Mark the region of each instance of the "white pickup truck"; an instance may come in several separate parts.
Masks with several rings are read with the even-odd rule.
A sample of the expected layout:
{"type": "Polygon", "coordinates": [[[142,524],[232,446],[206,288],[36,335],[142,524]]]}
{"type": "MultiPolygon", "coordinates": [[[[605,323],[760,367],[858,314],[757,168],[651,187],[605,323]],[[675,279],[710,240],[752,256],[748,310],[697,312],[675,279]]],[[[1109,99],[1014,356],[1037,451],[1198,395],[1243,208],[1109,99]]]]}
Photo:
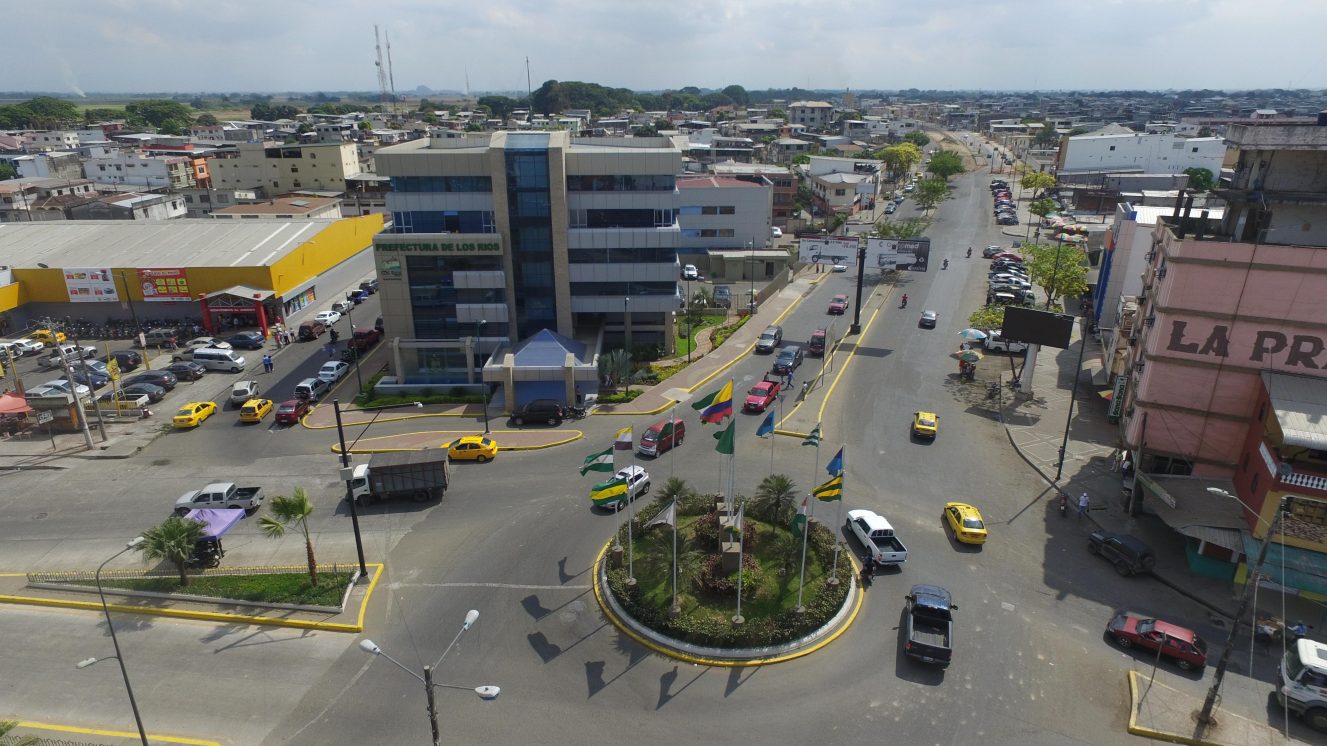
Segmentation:
{"type": "Polygon", "coordinates": [[[210,483],[203,488],[185,493],[175,501],[174,510],[177,515],[183,516],[193,509],[211,508],[216,509],[243,509],[247,515],[251,515],[261,507],[264,497],[261,487],[249,487],[241,488],[230,482],[210,483]]]}
{"type": "Polygon", "coordinates": [[[1000,331],[992,330],[984,340],[983,344],[988,351],[1002,351],[1010,353],[1020,353],[1026,351],[1029,345],[1027,343],[1013,340],[1007,340],[1003,338],[1000,331]]]}
{"type": "Polygon", "coordinates": [[[895,534],[891,524],[884,517],[866,509],[858,509],[848,511],[847,527],[851,533],[855,535],[865,549],[873,554],[877,565],[900,565],[907,560],[907,550],[895,534]]]}

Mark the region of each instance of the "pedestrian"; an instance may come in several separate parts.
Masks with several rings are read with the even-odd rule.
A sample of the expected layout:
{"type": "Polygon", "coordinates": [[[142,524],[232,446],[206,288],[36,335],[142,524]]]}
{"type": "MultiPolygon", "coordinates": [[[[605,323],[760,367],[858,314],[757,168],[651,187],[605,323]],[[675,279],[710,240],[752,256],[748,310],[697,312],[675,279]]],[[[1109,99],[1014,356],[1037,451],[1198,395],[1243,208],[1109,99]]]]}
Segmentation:
{"type": "Polygon", "coordinates": [[[273,371],[274,367],[273,359],[270,354],[264,354],[262,358],[262,362],[264,367],[265,372],[270,373],[273,371]]]}
{"type": "Polygon", "coordinates": [[[1110,470],[1113,472],[1121,470],[1123,455],[1120,450],[1117,450],[1113,453],[1110,470]]]}
{"type": "Polygon", "coordinates": [[[1127,480],[1133,476],[1134,470],[1134,463],[1127,453],[1123,458],[1121,464],[1121,470],[1123,478],[1127,480]]]}
{"type": "Polygon", "coordinates": [[[1080,518],[1087,515],[1089,508],[1089,498],[1088,493],[1084,492],[1079,495],[1077,509],[1077,513],[1080,518]]]}
{"type": "Polygon", "coordinates": [[[325,347],[329,358],[335,357],[335,345],[329,342],[325,347]]]}

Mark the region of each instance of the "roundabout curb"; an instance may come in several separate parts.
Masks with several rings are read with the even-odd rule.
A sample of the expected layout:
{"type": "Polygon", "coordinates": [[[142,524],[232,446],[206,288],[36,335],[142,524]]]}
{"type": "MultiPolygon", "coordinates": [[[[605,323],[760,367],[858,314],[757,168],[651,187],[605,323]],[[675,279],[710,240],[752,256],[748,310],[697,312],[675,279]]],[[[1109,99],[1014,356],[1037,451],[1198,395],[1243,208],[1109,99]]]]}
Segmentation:
{"type": "MultiPolygon", "coordinates": [[[[724,667],[762,666],[794,660],[818,651],[835,640],[853,624],[859,614],[865,595],[856,581],[857,572],[852,573],[852,586],[849,590],[849,601],[821,628],[793,642],[782,645],[741,649],[726,649],[695,645],[667,637],[641,625],[622,609],[607,586],[605,557],[612,544],[609,540],[598,553],[592,571],[594,576],[593,589],[595,598],[601,610],[613,626],[636,642],[661,655],[691,664],[724,667]]],[[[856,560],[850,560],[855,568],[856,560]]]]}

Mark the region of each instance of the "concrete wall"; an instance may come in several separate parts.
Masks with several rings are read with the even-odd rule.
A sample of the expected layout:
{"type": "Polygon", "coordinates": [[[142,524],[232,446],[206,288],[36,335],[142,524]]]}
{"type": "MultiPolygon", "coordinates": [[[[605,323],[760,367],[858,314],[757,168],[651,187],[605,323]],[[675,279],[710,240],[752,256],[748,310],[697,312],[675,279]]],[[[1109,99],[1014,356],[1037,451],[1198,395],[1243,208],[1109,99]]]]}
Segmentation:
{"type": "Polygon", "coordinates": [[[1219,176],[1225,153],[1225,142],[1220,138],[1185,138],[1174,135],[1133,135],[1085,135],[1067,138],[1064,148],[1064,160],[1060,171],[1098,170],[1105,168],[1141,169],[1144,173],[1180,173],[1191,167],[1205,168],[1219,176]]]}

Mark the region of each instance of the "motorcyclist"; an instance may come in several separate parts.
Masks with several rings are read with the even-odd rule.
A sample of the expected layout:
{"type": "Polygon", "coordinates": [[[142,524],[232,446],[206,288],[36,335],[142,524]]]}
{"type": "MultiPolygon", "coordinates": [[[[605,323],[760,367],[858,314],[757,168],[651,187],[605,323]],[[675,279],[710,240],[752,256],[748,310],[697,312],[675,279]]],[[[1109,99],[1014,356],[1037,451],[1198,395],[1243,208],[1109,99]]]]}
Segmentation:
{"type": "Polygon", "coordinates": [[[942,265],[942,269],[946,269],[949,265],[949,261],[946,257],[946,259],[944,259],[942,265]]]}
{"type": "Polygon", "coordinates": [[[967,250],[967,258],[970,258],[972,255],[972,248],[970,245],[967,250]]]}
{"type": "Polygon", "coordinates": [[[906,293],[902,295],[901,302],[901,307],[906,307],[908,302],[908,296],[906,293]]]}

